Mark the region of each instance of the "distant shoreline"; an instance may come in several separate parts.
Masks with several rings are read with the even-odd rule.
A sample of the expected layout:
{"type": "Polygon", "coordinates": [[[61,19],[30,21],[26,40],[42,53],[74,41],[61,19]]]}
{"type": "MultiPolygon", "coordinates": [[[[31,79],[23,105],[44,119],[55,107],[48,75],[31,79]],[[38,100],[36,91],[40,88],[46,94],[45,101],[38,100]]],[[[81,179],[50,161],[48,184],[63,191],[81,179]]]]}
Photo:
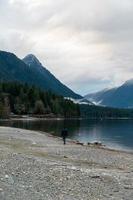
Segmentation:
{"type": "Polygon", "coordinates": [[[108,117],[102,118],[82,117],[68,117],[66,118],[62,116],[58,116],[44,115],[13,115],[9,116],[9,118],[2,118],[0,119],[1,121],[4,120],[36,120],[34,119],[39,120],[37,119],[42,120],[97,120],[101,121],[106,120],[133,120],[133,118],[123,117],[108,117]]]}
{"type": "MultiPolygon", "coordinates": [[[[122,152],[133,153],[133,150],[131,149],[112,147],[100,142],[101,141],[96,140],[92,142],[87,141],[85,142],[81,142],[80,140],[72,139],[68,138],[68,141],[71,143],[78,144],[76,145],[89,146],[96,147],[105,149],[113,151],[118,151],[122,152]]],[[[73,120],[83,120],[85,119],[78,118],[74,119],[76,118],[66,118],[68,119],[62,118],[40,118],[26,117],[22,118],[22,117],[20,118],[16,118],[4,119],[0,119],[1,123],[2,121],[5,122],[3,121],[7,122],[18,121],[56,121],[73,120]]],[[[15,127],[18,128],[19,128],[23,130],[27,130],[36,131],[44,133],[45,132],[40,130],[34,129],[27,129],[21,127],[21,126],[19,127],[15,127]]],[[[48,134],[52,137],[55,138],[59,138],[59,139],[62,137],[56,136],[54,135],[49,132],[46,134],[48,134]]],[[[9,124],[9,127],[13,128],[13,127],[15,128],[14,126],[10,126],[9,124]]],[[[84,120],[88,120],[90,119],[86,119],[84,120]]],[[[95,119],[91,119],[89,120],[93,120],[95,119]]],[[[112,118],[111,120],[113,120],[112,118]]],[[[122,120],[124,120],[123,118],[122,120]]]]}

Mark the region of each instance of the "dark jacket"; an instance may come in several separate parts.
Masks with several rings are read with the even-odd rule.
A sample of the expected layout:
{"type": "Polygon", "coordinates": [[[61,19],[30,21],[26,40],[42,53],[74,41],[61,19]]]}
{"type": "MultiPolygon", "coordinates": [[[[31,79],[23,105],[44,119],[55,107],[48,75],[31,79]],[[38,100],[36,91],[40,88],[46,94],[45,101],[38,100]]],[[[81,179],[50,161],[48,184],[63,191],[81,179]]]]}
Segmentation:
{"type": "Polygon", "coordinates": [[[63,129],[61,133],[61,135],[64,139],[65,138],[68,136],[68,130],[67,129],[63,129]]]}

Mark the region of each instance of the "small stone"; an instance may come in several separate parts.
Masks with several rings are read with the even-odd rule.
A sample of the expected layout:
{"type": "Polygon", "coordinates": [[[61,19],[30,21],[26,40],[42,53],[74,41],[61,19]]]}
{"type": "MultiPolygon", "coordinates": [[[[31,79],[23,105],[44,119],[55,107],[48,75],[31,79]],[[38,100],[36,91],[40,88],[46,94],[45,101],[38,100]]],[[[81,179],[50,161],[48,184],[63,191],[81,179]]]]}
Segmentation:
{"type": "Polygon", "coordinates": [[[9,179],[9,175],[5,175],[6,180],[8,177],[9,179]]]}
{"type": "Polygon", "coordinates": [[[34,145],[37,143],[35,142],[31,143],[34,145]]]}
{"type": "Polygon", "coordinates": [[[64,158],[69,158],[66,156],[64,156],[64,158]]]}
{"type": "Polygon", "coordinates": [[[95,176],[91,176],[91,178],[100,178],[100,176],[96,175],[95,176]]]}
{"type": "Polygon", "coordinates": [[[125,186],[124,189],[127,189],[132,190],[133,188],[133,187],[127,186],[125,186]]]}

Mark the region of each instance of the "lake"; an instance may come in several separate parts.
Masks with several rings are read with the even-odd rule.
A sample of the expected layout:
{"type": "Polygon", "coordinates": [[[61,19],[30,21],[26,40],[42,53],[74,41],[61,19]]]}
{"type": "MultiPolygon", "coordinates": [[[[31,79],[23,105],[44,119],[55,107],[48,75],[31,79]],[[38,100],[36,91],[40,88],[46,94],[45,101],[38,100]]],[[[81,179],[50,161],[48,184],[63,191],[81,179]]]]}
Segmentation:
{"type": "Polygon", "coordinates": [[[7,126],[21,128],[33,130],[37,130],[41,131],[48,132],[54,135],[59,136],[61,131],[64,126],[68,128],[69,132],[69,138],[72,139],[77,140],[84,143],[97,141],[100,142],[110,148],[123,150],[132,151],[133,153],[133,120],[41,120],[28,120],[24,119],[26,120],[13,120],[9,121],[5,120],[6,121],[0,121],[0,126],[7,126]]]}

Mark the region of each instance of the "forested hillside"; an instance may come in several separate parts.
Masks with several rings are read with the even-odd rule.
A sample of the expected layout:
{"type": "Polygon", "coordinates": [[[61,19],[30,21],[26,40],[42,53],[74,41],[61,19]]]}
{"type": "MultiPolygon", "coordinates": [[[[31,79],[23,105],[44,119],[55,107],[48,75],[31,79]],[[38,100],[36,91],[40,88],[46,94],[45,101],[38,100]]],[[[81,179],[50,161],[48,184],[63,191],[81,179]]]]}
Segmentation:
{"type": "Polygon", "coordinates": [[[133,118],[133,109],[120,109],[108,107],[97,106],[93,105],[90,106],[86,105],[80,105],[80,107],[81,117],[86,118],[100,119],[117,118],[133,118]]]}
{"type": "Polygon", "coordinates": [[[59,96],[49,91],[45,92],[40,89],[35,87],[36,86],[30,86],[26,84],[22,84],[15,82],[16,83],[8,82],[10,83],[5,82],[4,83],[0,83],[0,117],[2,118],[6,118],[10,116],[10,114],[25,115],[29,114],[32,116],[36,115],[35,116],[39,115],[40,116],[61,117],[65,117],[70,118],[74,117],[93,118],[97,119],[108,118],[133,118],[133,109],[119,109],[104,107],[89,105],[85,105],[83,104],[81,105],[73,103],[71,100],[65,99],[61,96],[59,96]]]}
{"type": "Polygon", "coordinates": [[[60,95],[66,97],[70,97],[76,99],[82,98],[82,97],[74,92],[62,83],[52,74],[44,67],[42,65],[36,57],[32,55],[29,55],[24,58],[24,60],[19,59],[15,54],[9,52],[1,51],[0,52],[0,81],[3,82],[9,81],[12,82],[16,82],[16,81],[23,84],[27,83],[29,85],[33,85],[37,87],[42,89],[44,91],[49,91],[49,90],[58,95],[60,95]]]}
{"type": "Polygon", "coordinates": [[[3,117],[7,117],[12,113],[21,115],[25,114],[38,115],[49,115],[53,116],[70,117],[76,117],[80,116],[79,106],[71,101],[63,98],[62,96],[59,96],[49,91],[45,92],[33,86],[28,86],[27,84],[13,83],[9,82],[11,83],[0,83],[0,116],[3,117]]]}

